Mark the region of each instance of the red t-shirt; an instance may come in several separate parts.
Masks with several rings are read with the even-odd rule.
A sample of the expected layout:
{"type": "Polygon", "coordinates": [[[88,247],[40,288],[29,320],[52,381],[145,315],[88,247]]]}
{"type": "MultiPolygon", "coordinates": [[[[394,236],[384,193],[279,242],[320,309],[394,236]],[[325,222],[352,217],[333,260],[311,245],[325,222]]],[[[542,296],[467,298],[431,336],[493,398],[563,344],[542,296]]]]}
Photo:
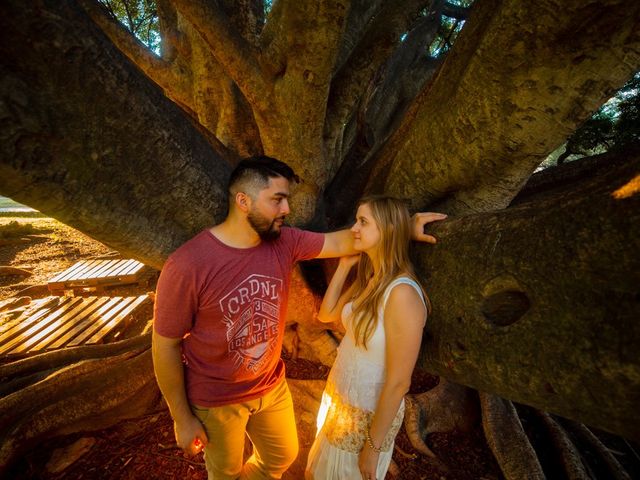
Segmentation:
{"type": "Polygon", "coordinates": [[[154,330],[161,335],[170,338],[183,338],[182,346],[187,396],[191,403],[206,407],[217,406],[258,398],[269,392],[284,376],[284,364],[280,357],[284,331],[290,274],[295,262],[316,257],[323,247],[324,235],[282,226],[280,238],[272,241],[263,241],[256,247],[240,249],[225,245],[208,230],[202,232],[176,250],[165,263],[158,282],[154,313],[154,330]]]}

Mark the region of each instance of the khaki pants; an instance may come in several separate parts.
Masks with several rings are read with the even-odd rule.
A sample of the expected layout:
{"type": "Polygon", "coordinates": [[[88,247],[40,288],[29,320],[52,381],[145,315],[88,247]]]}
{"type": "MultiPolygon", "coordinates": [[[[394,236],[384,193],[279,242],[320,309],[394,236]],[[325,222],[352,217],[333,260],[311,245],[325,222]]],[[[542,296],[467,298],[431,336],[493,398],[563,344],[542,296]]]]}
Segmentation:
{"type": "Polygon", "coordinates": [[[296,458],[298,453],[298,443],[292,398],[285,379],[278,386],[261,398],[235,404],[208,408],[192,406],[193,411],[203,424],[209,441],[204,451],[209,480],[234,480],[239,478],[245,480],[279,479],[296,458]],[[245,441],[245,431],[253,445],[253,454],[243,466],[243,453],[245,441]]]}

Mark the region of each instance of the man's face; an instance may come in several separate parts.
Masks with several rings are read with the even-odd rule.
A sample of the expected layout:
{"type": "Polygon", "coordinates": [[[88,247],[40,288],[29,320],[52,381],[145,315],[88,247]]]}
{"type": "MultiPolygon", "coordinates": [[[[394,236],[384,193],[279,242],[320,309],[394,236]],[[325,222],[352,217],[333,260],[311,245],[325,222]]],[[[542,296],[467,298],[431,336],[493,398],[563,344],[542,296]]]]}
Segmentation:
{"type": "Polygon", "coordinates": [[[289,193],[289,181],[281,176],[274,178],[270,178],[268,186],[264,189],[260,190],[251,205],[247,218],[251,226],[263,240],[272,240],[278,237],[285,218],[290,212],[288,201],[289,193]]]}

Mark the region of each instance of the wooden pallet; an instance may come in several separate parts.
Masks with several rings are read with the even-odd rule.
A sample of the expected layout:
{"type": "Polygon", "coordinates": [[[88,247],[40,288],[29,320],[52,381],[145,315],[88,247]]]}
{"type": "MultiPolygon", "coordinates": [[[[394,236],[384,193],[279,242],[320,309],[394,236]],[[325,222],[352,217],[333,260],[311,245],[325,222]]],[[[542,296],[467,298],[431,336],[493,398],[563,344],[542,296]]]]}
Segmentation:
{"type": "MultiPolygon", "coordinates": [[[[128,326],[135,310],[151,300],[147,294],[135,297],[48,297],[34,301],[16,318],[11,320],[10,327],[0,333],[0,357],[9,356],[23,356],[37,352],[81,345],[102,343],[113,338],[128,326]]],[[[11,314],[6,312],[0,315],[11,314]]]]}
{"type": "Polygon", "coordinates": [[[92,287],[99,289],[103,287],[110,286],[138,283],[143,272],[145,265],[133,259],[120,259],[116,260],[96,260],[80,261],[61,273],[52,278],[47,282],[49,291],[56,292],[92,287]]]}

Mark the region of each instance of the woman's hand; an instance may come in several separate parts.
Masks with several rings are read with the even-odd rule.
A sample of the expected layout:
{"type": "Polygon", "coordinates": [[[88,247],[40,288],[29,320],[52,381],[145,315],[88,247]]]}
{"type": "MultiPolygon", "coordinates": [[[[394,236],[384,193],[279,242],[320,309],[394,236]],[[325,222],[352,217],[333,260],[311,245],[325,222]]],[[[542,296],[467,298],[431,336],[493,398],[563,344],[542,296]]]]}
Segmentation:
{"type": "Polygon", "coordinates": [[[447,218],[446,214],[431,212],[419,212],[414,214],[412,218],[413,227],[412,236],[412,240],[434,244],[437,242],[435,237],[424,232],[425,226],[430,223],[443,220],[447,218]]]}
{"type": "Polygon", "coordinates": [[[376,480],[376,474],[379,456],[379,453],[372,450],[366,442],[362,449],[359,455],[358,464],[363,480],[376,480]]]}
{"type": "Polygon", "coordinates": [[[340,257],[338,268],[339,267],[346,269],[347,271],[357,264],[360,258],[360,254],[355,254],[357,255],[353,255],[340,257]]]}

